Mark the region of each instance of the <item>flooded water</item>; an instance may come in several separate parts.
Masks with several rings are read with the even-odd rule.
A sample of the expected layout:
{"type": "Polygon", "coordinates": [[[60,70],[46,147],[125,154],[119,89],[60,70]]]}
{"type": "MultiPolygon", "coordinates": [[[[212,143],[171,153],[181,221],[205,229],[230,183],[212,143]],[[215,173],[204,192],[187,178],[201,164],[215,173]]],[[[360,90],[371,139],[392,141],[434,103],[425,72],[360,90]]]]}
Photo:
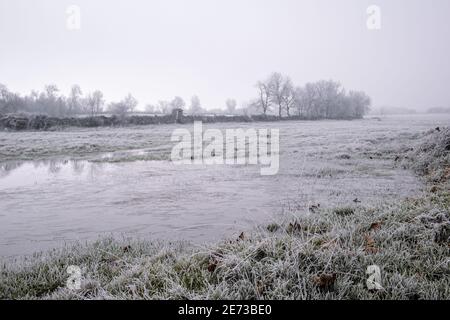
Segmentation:
{"type": "MultiPolygon", "coordinates": [[[[374,148],[394,143],[390,138],[422,131],[436,126],[450,123],[449,118],[430,118],[347,121],[301,122],[215,125],[218,129],[240,127],[280,128],[280,174],[273,176],[261,176],[259,166],[245,165],[236,166],[175,165],[169,161],[107,161],[116,158],[115,153],[97,154],[92,159],[76,160],[71,157],[33,161],[6,161],[0,164],[0,257],[20,255],[55,247],[77,240],[92,240],[104,235],[131,236],[147,239],[188,240],[195,242],[216,241],[262,223],[268,223],[284,211],[290,211],[294,207],[306,213],[310,204],[320,203],[324,206],[341,205],[353,205],[356,197],[366,206],[420,192],[422,185],[412,173],[395,167],[393,161],[387,157],[367,157],[364,152],[374,152],[374,148]],[[349,157],[337,158],[346,153],[349,157]]],[[[150,151],[130,150],[130,154],[143,154],[150,151]]],[[[122,151],[119,159],[124,158],[122,151]]]]}
{"type": "Polygon", "coordinates": [[[286,192],[295,192],[295,184],[290,184],[291,190],[277,186],[273,188],[273,179],[261,176],[257,167],[248,166],[239,168],[228,166],[176,166],[167,161],[140,161],[120,163],[94,163],[85,161],[26,162],[13,169],[3,171],[0,179],[1,211],[1,251],[6,255],[29,252],[41,247],[54,246],[55,242],[94,238],[101,234],[121,234],[170,239],[184,239],[198,241],[208,240],[220,234],[229,234],[233,231],[252,224],[255,220],[267,220],[280,206],[286,192]]]}

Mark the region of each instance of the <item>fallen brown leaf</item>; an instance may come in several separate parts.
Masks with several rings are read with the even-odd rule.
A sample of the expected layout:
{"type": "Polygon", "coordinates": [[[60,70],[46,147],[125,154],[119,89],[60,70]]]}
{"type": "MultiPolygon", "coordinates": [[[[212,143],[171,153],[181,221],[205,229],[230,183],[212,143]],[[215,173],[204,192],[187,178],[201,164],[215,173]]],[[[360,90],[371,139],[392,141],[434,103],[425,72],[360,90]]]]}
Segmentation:
{"type": "Polygon", "coordinates": [[[316,286],[323,290],[325,290],[330,291],[334,289],[334,285],[336,280],[336,274],[332,273],[334,274],[321,274],[314,277],[313,281],[316,286]]]}
{"type": "Polygon", "coordinates": [[[377,230],[381,228],[382,222],[376,222],[372,223],[370,227],[369,226],[369,231],[377,230]]]}
{"type": "Polygon", "coordinates": [[[218,264],[218,261],[214,259],[212,259],[212,261],[211,259],[207,268],[209,272],[213,273],[216,269],[218,264]]]}
{"type": "Polygon", "coordinates": [[[258,280],[256,286],[256,290],[259,295],[262,295],[264,293],[265,287],[264,283],[262,281],[258,280]]]}
{"type": "Polygon", "coordinates": [[[375,245],[375,241],[371,236],[367,234],[365,237],[366,244],[365,245],[365,251],[368,253],[374,254],[378,252],[378,250],[375,245]]]}

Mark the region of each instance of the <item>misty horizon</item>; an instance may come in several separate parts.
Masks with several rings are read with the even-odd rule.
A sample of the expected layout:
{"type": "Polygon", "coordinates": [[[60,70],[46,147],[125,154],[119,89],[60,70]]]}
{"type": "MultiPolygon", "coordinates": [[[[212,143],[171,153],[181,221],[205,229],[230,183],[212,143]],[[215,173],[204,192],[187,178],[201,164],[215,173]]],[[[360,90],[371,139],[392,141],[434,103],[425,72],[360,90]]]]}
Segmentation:
{"type": "Polygon", "coordinates": [[[239,107],[249,102],[256,95],[255,82],[276,70],[288,76],[299,86],[322,79],[339,81],[344,87],[364,91],[372,98],[372,109],[390,106],[424,111],[430,108],[450,106],[450,94],[445,86],[450,81],[449,46],[445,39],[449,38],[450,24],[445,18],[450,8],[449,1],[434,1],[432,6],[423,6],[420,1],[376,1],[381,10],[381,30],[369,30],[366,25],[368,1],[345,1],[345,5],[329,1],[282,1],[209,3],[201,0],[185,3],[181,1],[124,2],[52,1],[4,1],[0,2],[0,29],[2,57],[0,61],[1,82],[11,91],[26,95],[32,90],[43,90],[45,84],[56,84],[63,94],[67,94],[73,84],[79,84],[84,92],[100,89],[108,102],[120,100],[130,92],[139,100],[138,110],[144,110],[145,105],[179,96],[188,102],[193,95],[199,96],[204,109],[225,108],[226,99],[236,99],[239,107]],[[72,3],[80,7],[81,30],[66,29],[67,9],[72,3]]]}

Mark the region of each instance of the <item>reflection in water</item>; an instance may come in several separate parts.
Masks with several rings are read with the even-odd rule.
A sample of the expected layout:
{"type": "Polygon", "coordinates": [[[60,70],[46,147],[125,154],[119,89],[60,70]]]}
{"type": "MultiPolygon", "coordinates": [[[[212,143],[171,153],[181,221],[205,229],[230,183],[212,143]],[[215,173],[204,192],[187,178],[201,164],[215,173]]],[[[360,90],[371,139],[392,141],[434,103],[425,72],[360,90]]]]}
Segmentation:
{"type": "Polygon", "coordinates": [[[11,171],[15,169],[20,167],[23,163],[24,162],[7,162],[5,163],[0,163],[0,178],[6,177],[11,171]]]}
{"type": "Polygon", "coordinates": [[[356,197],[369,201],[385,194],[385,183],[389,184],[395,190],[410,194],[416,191],[417,181],[403,172],[391,170],[386,177],[365,177],[365,185],[355,183],[359,173],[343,175],[331,185],[328,179],[319,179],[299,172],[299,168],[306,166],[304,172],[318,171],[321,164],[317,162],[307,162],[297,153],[298,157],[282,160],[282,170],[279,175],[271,177],[261,176],[258,166],[179,166],[166,161],[145,161],[104,163],[66,160],[15,163],[2,167],[2,172],[9,174],[0,178],[0,257],[30,253],[60,245],[67,241],[95,239],[102,235],[128,235],[150,239],[189,240],[200,242],[219,238],[270,220],[286,204],[290,207],[307,208],[309,201],[326,205],[333,202],[347,203],[356,197]],[[345,188],[346,192],[336,192],[345,188]]]}
{"type": "Polygon", "coordinates": [[[67,181],[87,178],[94,179],[107,167],[112,165],[105,163],[93,162],[89,162],[85,160],[51,160],[31,161],[11,162],[0,164],[0,191],[15,188],[19,188],[46,184],[54,181],[63,180],[67,181]]]}
{"type": "Polygon", "coordinates": [[[10,187],[13,185],[20,186],[20,181],[17,181],[17,179],[21,180],[20,176],[31,178],[37,182],[41,179],[47,179],[47,174],[56,175],[60,173],[67,178],[70,176],[79,176],[84,173],[91,178],[95,178],[96,174],[104,167],[111,163],[119,162],[121,160],[128,160],[132,157],[136,160],[140,160],[136,157],[143,157],[142,161],[151,154],[149,150],[126,150],[101,154],[91,162],[84,160],[53,159],[30,161],[12,161],[0,163],[0,179],[10,176],[12,174],[17,174],[12,180],[16,180],[16,182],[12,184],[7,184],[11,181],[0,181],[0,190],[2,184],[10,187]],[[35,169],[32,173],[29,168],[34,168],[35,169]],[[18,173],[14,171],[22,171],[23,174],[18,173]],[[30,175],[24,173],[28,172],[30,175]]]}
{"type": "Polygon", "coordinates": [[[72,163],[72,167],[74,174],[79,175],[82,173],[85,167],[85,163],[82,161],[73,161],[72,163]]]}
{"type": "Polygon", "coordinates": [[[64,166],[70,163],[75,173],[76,172],[81,173],[84,167],[84,163],[87,161],[79,160],[71,160],[65,159],[63,160],[59,159],[55,160],[53,159],[51,160],[47,160],[25,161],[11,161],[3,163],[0,163],[0,177],[5,177],[15,170],[20,168],[24,165],[32,165],[36,169],[41,168],[39,167],[44,167],[48,168],[48,173],[57,173],[61,170],[62,166],[64,166]]]}
{"type": "Polygon", "coordinates": [[[85,175],[95,179],[95,174],[102,170],[104,164],[100,163],[91,163],[85,160],[65,160],[51,160],[29,161],[11,162],[0,164],[0,190],[23,187],[45,183],[52,179],[63,179],[70,180],[85,175]]]}
{"type": "Polygon", "coordinates": [[[279,205],[278,201],[286,189],[277,188],[277,193],[270,190],[271,181],[259,175],[259,167],[209,166],[179,166],[166,161],[142,161],[114,163],[63,160],[15,163],[2,167],[2,172],[9,173],[0,179],[0,256],[23,254],[58,245],[65,241],[93,239],[106,234],[126,234],[148,238],[164,238],[203,241],[213,238],[220,234],[228,234],[237,229],[254,224],[255,219],[265,219],[273,214],[279,205]]]}

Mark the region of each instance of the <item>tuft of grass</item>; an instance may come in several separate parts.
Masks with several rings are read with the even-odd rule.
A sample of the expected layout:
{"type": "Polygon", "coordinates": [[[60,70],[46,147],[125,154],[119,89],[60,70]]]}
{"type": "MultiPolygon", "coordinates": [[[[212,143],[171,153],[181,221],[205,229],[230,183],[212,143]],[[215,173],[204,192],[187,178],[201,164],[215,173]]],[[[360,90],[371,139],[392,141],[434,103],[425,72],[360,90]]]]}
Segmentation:
{"type": "Polygon", "coordinates": [[[419,141],[416,146],[409,151],[402,163],[408,168],[415,170],[419,174],[427,177],[431,182],[439,182],[448,181],[450,178],[450,127],[444,128],[437,128],[426,133],[419,141]]]}
{"type": "Polygon", "coordinates": [[[273,233],[274,232],[278,231],[280,228],[280,226],[276,223],[272,223],[268,225],[267,228],[268,231],[273,233]]]}
{"type": "Polygon", "coordinates": [[[338,159],[347,160],[351,159],[351,156],[347,154],[341,154],[335,157],[338,159]]]}
{"type": "Polygon", "coordinates": [[[351,207],[340,207],[333,209],[333,211],[336,215],[341,216],[346,216],[353,215],[355,213],[355,209],[351,207]]]}

